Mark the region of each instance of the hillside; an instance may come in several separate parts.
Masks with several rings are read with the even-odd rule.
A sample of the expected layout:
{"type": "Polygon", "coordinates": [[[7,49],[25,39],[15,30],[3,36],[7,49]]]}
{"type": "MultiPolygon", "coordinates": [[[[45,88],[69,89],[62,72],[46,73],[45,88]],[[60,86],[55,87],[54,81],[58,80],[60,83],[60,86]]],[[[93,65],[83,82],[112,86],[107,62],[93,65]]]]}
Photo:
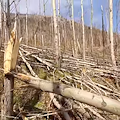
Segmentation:
{"type": "MultiPolygon", "coordinates": [[[[48,16],[28,15],[28,44],[26,37],[26,22],[25,15],[19,15],[17,27],[17,38],[24,37],[20,46],[20,50],[17,65],[15,71],[15,75],[13,74],[15,77],[14,96],[14,112],[15,116],[19,119],[24,116],[30,119],[51,120],[64,120],[67,113],[68,120],[80,120],[78,119],[87,120],[109,120],[113,120],[118,118],[119,113],[116,109],[119,102],[120,96],[120,81],[119,83],[120,75],[119,56],[117,56],[119,50],[118,48],[116,52],[117,64],[117,69],[113,68],[111,63],[110,48],[108,42],[107,32],[104,32],[98,29],[93,28],[93,32],[94,48],[93,54],[91,54],[91,42],[90,27],[85,26],[86,54],[86,59],[87,60],[83,61],[82,56],[82,28],[81,24],[75,22],[75,33],[77,41],[78,51],[78,58],[73,57],[72,53],[73,41],[73,37],[72,26],[71,21],[63,18],[62,17],[59,23],[60,29],[59,27],[61,42],[61,65],[59,69],[56,65],[55,57],[54,40],[54,36],[53,17],[48,16]],[[26,75],[26,77],[31,81],[27,81],[28,79],[20,79],[20,75],[26,75]],[[79,94],[80,90],[85,91],[86,95],[84,94],[79,94]],[[111,101],[116,105],[111,107],[112,103],[108,101],[111,101]],[[94,101],[94,97],[98,97],[94,101]],[[107,98],[107,102],[103,100],[107,98]],[[64,94],[67,90],[69,92],[64,94]],[[102,47],[104,42],[104,48],[102,47]],[[52,94],[48,93],[52,91],[52,94]],[[103,49],[104,51],[104,57],[103,54],[103,49]],[[83,97],[78,97],[81,95],[83,97]],[[52,89],[48,89],[51,87],[52,89]]],[[[3,94],[3,70],[1,69],[0,72],[0,77],[1,83],[0,90],[3,94]]],[[[3,56],[4,52],[2,47],[2,51],[0,51],[0,69],[3,68],[3,56]]],[[[115,44],[119,49],[119,44],[116,44],[119,38],[116,34],[114,34],[115,44]]],[[[12,25],[11,30],[13,27],[14,19],[14,15],[12,15],[11,20],[12,25]]]]}
{"type": "MultiPolygon", "coordinates": [[[[45,16],[47,17],[35,15],[29,15],[28,18],[28,33],[29,45],[40,47],[41,47],[43,43],[45,48],[46,47],[53,48],[54,32],[53,21],[53,17],[45,16]]],[[[64,19],[66,18],[61,18],[61,19],[59,23],[60,29],[61,47],[62,45],[61,49],[64,51],[68,51],[67,52],[72,50],[73,38],[72,25],[72,21],[70,20],[64,19]]],[[[93,28],[93,32],[94,48],[98,48],[98,49],[102,47],[103,45],[103,39],[105,47],[109,41],[108,40],[107,33],[95,28],[93,28]]],[[[18,36],[22,36],[24,38],[23,41],[25,44],[26,34],[26,24],[25,15],[19,15],[18,26],[18,36]]],[[[80,45],[80,51],[78,52],[82,53],[82,27],[80,23],[76,23],[75,21],[75,32],[76,38],[78,41],[80,45]]],[[[91,40],[90,27],[85,26],[85,35],[86,45],[87,55],[90,55],[91,44],[91,40]]],[[[106,56],[109,52],[107,51],[109,51],[108,46],[106,50],[105,48],[106,56]]],[[[114,35],[115,37],[116,40],[116,35],[114,35]]],[[[117,39],[119,39],[118,36],[117,39]]],[[[102,53],[102,50],[101,51],[102,53]]]]}

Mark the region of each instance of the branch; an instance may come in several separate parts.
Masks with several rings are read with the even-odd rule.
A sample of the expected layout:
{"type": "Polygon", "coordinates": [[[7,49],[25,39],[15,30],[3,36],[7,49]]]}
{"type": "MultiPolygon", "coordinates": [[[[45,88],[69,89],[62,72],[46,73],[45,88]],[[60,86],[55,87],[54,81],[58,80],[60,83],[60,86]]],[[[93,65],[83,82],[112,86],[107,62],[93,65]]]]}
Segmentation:
{"type": "Polygon", "coordinates": [[[56,98],[55,98],[53,93],[50,93],[50,97],[52,100],[55,106],[60,110],[61,110],[63,115],[66,120],[71,120],[71,119],[67,111],[65,111],[64,107],[60,105],[56,98]]]}

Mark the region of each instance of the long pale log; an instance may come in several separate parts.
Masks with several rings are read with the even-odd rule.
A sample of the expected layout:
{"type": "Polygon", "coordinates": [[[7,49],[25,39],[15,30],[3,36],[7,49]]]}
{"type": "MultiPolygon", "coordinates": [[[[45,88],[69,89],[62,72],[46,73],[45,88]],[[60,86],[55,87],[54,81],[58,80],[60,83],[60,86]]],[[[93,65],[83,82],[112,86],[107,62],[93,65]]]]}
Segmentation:
{"type": "Polygon", "coordinates": [[[14,73],[14,77],[15,77],[27,83],[31,86],[38,89],[41,89],[42,91],[55,93],[61,95],[65,97],[74,99],[83,103],[93,106],[102,110],[104,110],[112,113],[118,115],[120,115],[120,102],[116,100],[103,96],[101,96],[82,90],[80,90],[80,89],[65,85],[66,84],[62,84],[54,82],[46,81],[39,78],[34,78],[36,77],[29,76],[19,73],[15,74],[14,73]]]}

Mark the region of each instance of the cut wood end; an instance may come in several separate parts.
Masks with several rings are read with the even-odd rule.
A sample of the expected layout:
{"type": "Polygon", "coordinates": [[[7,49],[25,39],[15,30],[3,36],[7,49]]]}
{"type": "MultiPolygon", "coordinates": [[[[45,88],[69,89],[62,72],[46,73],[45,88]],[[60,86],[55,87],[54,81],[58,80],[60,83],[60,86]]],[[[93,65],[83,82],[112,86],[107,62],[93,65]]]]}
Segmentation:
{"type": "Polygon", "coordinates": [[[30,81],[30,77],[26,75],[19,73],[17,75],[19,79],[21,79],[23,81],[29,82],[30,81]]]}

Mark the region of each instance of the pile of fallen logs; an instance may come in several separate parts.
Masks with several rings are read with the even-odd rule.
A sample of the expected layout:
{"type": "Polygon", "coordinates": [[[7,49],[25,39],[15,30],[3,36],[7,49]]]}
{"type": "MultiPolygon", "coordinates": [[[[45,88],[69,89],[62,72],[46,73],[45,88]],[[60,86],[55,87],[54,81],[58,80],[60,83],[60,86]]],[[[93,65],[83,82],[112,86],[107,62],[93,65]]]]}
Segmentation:
{"type": "MultiPolygon", "coordinates": [[[[86,69],[90,70],[95,73],[93,74],[98,74],[98,75],[112,78],[117,79],[119,79],[120,77],[120,66],[118,66],[115,68],[114,69],[110,63],[103,62],[105,61],[103,60],[99,61],[101,62],[95,61],[95,59],[86,57],[86,61],[82,61],[84,60],[81,58],[75,58],[71,56],[67,55],[62,54],[64,55],[62,55],[61,64],[61,68],[64,69],[66,68],[67,69],[71,71],[82,70],[83,67],[86,67],[86,69]]],[[[54,51],[50,50],[51,49],[47,49],[45,50],[36,48],[27,46],[25,45],[21,45],[21,51],[23,51],[26,55],[24,56],[30,56],[35,58],[40,62],[41,62],[46,65],[50,67],[55,67],[54,62],[55,64],[55,60],[54,58],[55,56],[54,51]],[[25,50],[26,49],[28,50],[25,50]]]]}
{"type": "MultiPolygon", "coordinates": [[[[44,49],[36,48],[24,45],[21,45],[19,51],[21,60],[25,63],[29,70],[32,76],[27,76],[23,74],[18,73],[13,76],[27,83],[31,86],[46,92],[56,93],[57,94],[67,98],[71,98],[76,101],[69,101],[69,104],[72,104],[72,106],[77,106],[76,102],[77,100],[79,104],[84,103],[95,107],[115,114],[120,115],[120,108],[119,103],[120,99],[119,86],[119,77],[120,79],[119,71],[120,73],[119,65],[117,68],[113,68],[111,64],[107,65],[100,65],[100,63],[91,61],[89,60],[84,61],[81,59],[75,58],[71,56],[66,55],[62,55],[61,64],[61,66],[58,70],[55,66],[54,52],[50,49],[44,49]],[[45,81],[47,80],[41,80],[36,74],[33,70],[31,66],[42,67],[44,66],[45,69],[52,72],[50,72],[55,78],[59,78],[59,80],[57,79],[53,82],[50,81],[52,80],[45,81]],[[58,72],[63,76],[61,77],[54,74],[53,75],[53,71],[56,71],[58,72]],[[34,57],[35,61],[32,61],[34,57]]],[[[92,114],[97,115],[97,117],[101,119],[106,119],[99,112],[95,108],[82,104],[82,108],[79,109],[83,108],[85,113],[90,117],[89,112],[85,111],[86,106],[92,113],[92,114]]],[[[57,100],[53,100],[56,102],[53,104],[58,104],[58,102],[56,103],[57,100]]],[[[54,96],[53,94],[49,96],[54,96]]],[[[75,108],[70,108],[73,109],[75,108]]]]}

